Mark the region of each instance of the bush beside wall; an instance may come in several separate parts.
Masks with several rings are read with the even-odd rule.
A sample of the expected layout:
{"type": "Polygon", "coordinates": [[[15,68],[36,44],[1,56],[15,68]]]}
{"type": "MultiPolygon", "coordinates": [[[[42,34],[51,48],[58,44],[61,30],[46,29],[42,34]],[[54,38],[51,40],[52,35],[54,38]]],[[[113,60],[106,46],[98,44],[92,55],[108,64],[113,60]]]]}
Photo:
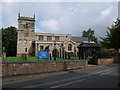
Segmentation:
{"type": "Polygon", "coordinates": [[[111,58],[112,56],[112,54],[109,50],[105,49],[100,49],[100,58],[111,58]]]}

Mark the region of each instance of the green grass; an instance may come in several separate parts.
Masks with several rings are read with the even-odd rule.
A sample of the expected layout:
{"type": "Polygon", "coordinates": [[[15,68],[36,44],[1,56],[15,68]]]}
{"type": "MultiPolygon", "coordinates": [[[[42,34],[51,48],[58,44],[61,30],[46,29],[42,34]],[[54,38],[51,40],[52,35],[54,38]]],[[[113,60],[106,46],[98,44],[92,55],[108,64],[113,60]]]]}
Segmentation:
{"type": "Polygon", "coordinates": [[[94,57],[92,56],[88,56],[88,59],[92,59],[94,57]]]}
{"type": "MultiPolygon", "coordinates": [[[[8,57],[4,58],[4,61],[11,62],[19,62],[24,61],[22,62],[27,61],[38,61],[38,58],[36,57],[27,57],[27,60],[24,59],[26,58],[20,57],[8,57]]],[[[60,61],[73,60],[80,60],[78,59],[66,59],[60,58],[56,58],[56,61],[60,61]]],[[[39,59],[39,61],[54,61],[54,58],[52,56],[52,60],[48,59],[49,60],[43,59],[39,59]]]]}

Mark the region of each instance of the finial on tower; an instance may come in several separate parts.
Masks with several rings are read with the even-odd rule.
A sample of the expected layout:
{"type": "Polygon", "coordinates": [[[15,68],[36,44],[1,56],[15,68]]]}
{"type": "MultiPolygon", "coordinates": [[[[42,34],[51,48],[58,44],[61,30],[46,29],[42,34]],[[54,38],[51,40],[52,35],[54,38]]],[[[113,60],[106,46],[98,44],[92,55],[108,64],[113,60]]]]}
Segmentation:
{"type": "Polygon", "coordinates": [[[35,20],[35,11],[34,13],[34,17],[33,17],[35,20]]]}
{"type": "Polygon", "coordinates": [[[18,14],[18,17],[20,17],[20,11],[18,14]]]}

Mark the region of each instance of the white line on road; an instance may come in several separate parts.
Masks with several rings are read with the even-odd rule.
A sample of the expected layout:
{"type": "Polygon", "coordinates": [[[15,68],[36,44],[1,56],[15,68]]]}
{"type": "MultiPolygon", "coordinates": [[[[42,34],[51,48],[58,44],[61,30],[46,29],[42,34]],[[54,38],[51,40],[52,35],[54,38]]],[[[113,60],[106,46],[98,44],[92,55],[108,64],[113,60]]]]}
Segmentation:
{"type": "Polygon", "coordinates": [[[91,75],[94,74],[98,74],[108,72],[114,70],[116,70],[116,68],[111,68],[113,69],[109,69],[96,72],[91,74],[91,75]]]}
{"type": "Polygon", "coordinates": [[[51,88],[55,88],[68,85],[78,82],[80,82],[86,79],[82,79],[80,80],[76,80],[78,81],[71,82],[64,84],[56,86],[50,87],[51,88]]]}
{"type": "Polygon", "coordinates": [[[42,85],[48,85],[56,83],[63,82],[76,79],[80,79],[78,78],[89,76],[90,74],[86,75],[84,75],[76,77],[65,79],[57,81],[49,82],[41,84],[42,85]]]}
{"type": "Polygon", "coordinates": [[[57,81],[49,82],[41,84],[42,85],[47,85],[57,83],[65,81],[77,79],[88,76],[95,74],[98,74],[103,73],[107,71],[110,71],[116,68],[111,68],[113,69],[109,69],[97,72],[88,74],[86,75],[84,75],[76,77],[66,79],[57,81]]]}
{"type": "MultiPolygon", "coordinates": [[[[45,83],[41,84],[34,85],[22,87],[25,88],[31,88],[38,87],[42,85],[48,85],[56,83],[63,82],[71,80],[78,79],[82,77],[90,76],[92,74],[88,74],[88,75],[79,76],[79,77],[70,78],[62,80],[50,82],[45,83]]],[[[45,88],[44,90],[46,90],[45,88]]]]}
{"type": "MultiPolygon", "coordinates": [[[[34,88],[34,87],[38,87],[42,85],[50,85],[50,84],[59,83],[59,82],[64,82],[64,81],[74,80],[74,79],[79,79],[83,77],[87,77],[87,76],[94,75],[94,74],[99,74],[102,75],[104,73],[114,70],[117,68],[107,69],[107,70],[98,71],[99,72],[91,73],[86,75],[78,76],[78,77],[72,77],[73,78],[63,79],[63,80],[59,80],[59,81],[53,81],[53,82],[42,83],[43,84],[31,85],[31,86],[25,86],[24,88],[34,88]]],[[[82,80],[74,81],[74,82],[77,82],[82,80]]],[[[68,85],[69,83],[67,83],[63,85],[68,85]]],[[[61,86],[61,85],[58,85],[58,86],[61,86]]],[[[70,82],[71,83],[71,82],[70,82]]]]}
{"type": "Polygon", "coordinates": [[[102,73],[99,75],[104,75],[112,72],[119,71],[117,70],[113,70],[115,71],[110,71],[102,73]]]}

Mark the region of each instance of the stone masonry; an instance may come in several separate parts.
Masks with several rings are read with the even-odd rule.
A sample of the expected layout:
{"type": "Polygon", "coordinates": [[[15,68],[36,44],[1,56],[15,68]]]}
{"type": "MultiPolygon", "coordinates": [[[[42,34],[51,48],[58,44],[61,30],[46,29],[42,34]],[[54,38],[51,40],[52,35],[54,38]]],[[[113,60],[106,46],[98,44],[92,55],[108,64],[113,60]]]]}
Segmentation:
{"type": "Polygon", "coordinates": [[[17,45],[17,56],[21,56],[25,55],[30,56],[37,56],[37,52],[41,50],[45,50],[49,52],[49,56],[50,55],[52,56],[54,51],[56,51],[57,55],[57,57],[63,57],[64,59],[65,53],[72,53],[72,55],[77,56],[78,50],[77,46],[82,42],[84,41],[88,41],[88,38],[78,37],[74,37],[69,34],[60,34],[44,33],[35,33],[35,15],[32,17],[26,17],[20,16],[20,12],[18,15],[18,28],[17,45]]]}

